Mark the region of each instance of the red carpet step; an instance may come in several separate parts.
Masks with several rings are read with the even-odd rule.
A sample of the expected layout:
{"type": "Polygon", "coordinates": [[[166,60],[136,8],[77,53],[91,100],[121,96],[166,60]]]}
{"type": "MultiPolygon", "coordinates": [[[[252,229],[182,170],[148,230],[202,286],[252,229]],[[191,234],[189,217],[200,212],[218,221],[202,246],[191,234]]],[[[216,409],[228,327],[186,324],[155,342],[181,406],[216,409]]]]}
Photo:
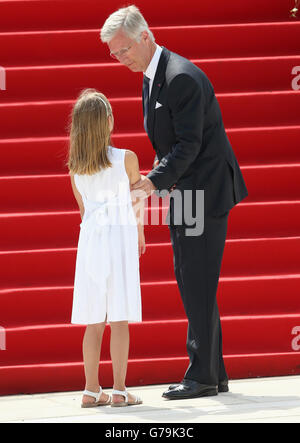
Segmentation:
{"type": "MultiPolygon", "coordinates": [[[[224,119],[225,128],[233,128],[275,126],[299,125],[298,110],[300,106],[300,94],[296,91],[286,91],[251,93],[217,94],[224,119]],[[282,112],[283,108],[287,112],[282,112]]],[[[75,101],[47,101],[25,102],[6,104],[0,104],[0,131],[3,138],[28,137],[61,136],[68,134],[71,111],[75,101]]],[[[142,115],[142,101],[140,97],[130,97],[118,99],[110,99],[115,117],[115,133],[134,132],[142,132],[143,128],[142,115]],[[138,116],[132,119],[132,115],[138,116]]]]}
{"type": "MultiPolygon", "coordinates": [[[[6,338],[7,350],[0,354],[0,366],[6,365],[13,366],[17,364],[35,364],[56,363],[80,361],[82,357],[82,343],[85,327],[73,325],[64,325],[55,324],[51,325],[26,326],[15,328],[6,328],[6,338]]],[[[264,353],[266,348],[270,353],[282,353],[293,352],[292,344],[293,338],[293,329],[300,324],[300,313],[294,314],[259,316],[238,316],[221,318],[224,341],[224,355],[257,354],[264,353]]],[[[182,320],[145,321],[141,324],[134,324],[130,325],[131,337],[130,336],[131,346],[129,357],[133,359],[144,359],[150,356],[154,358],[185,356],[186,346],[187,319],[182,320]]],[[[102,360],[110,360],[109,340],[110,328],[107,327],[106,335],[102,347],[101,356],[102,360]]]]}
{"type": "MultiPolygon", "coordinates": [[[[7,68],[6,72],[7,78],[7,90],[2,93],[2,102],[49,100],[57,100],[61,99],[68,100],[78,96],[81,90],[88,86],[101,91],[110,97],[121,97],[138,96],[141,91],[140,75],[136,75],[123,66],[115,63],[105,63],[107,64],[64,65],[48,67],[47,66],[7,68]],[[122,77],[122,82],[118,81],[122,77]],[[38,83],[39,88],[35,87],[38,83]]],[[[300,65],[300,56],[285,56],[220,59],[204,60],[192,60],[196,65],[206,73],[218,93],[241,92],[258,92],[272,89],[273,91],[290,90],[293,77],[292,72],[293,68],[300,65]]]]}
{"type": "MultiPolygon", "coordinates": [[[[204,59],[242,57],[299,55],[300,22],[279,22],[275,23],[254,23],[219,25],[197,26],[152,27],[157,43],[190,59],[200,58],[204,59]]],[[[107,46],[101,43],[100,36],[100,27],[96,29],[90,29],[30,32],[0,32],[0,57],[1,63],[4,67],[17,66],[24,66],[68,64],[76,64],[112,62],[107,46]]]]}
{"type": "MultiPolygon", "coordinates": [[[[54,364],[49,363],[41,365],[39,364],[10,366],[0,367],[0,395],[61,391],[83,390],[85,384],[83,362],[79,362],[54,364]]],[[[232,379],[287,375],[296,375],[300,373],[299,366],[299,352],[290,352],[288,353],[274,353],[229,355],[224,357],[226,367],[232,379]]],[[[132,386],[158,384],[164,384],[180,381],[188,366],[188,357],[165,357],[154,359],[139,359],[129,360],[126,386],[132,386]]],[[[111,388],[113,384],[112,375],[112,366],[110,361],[102,361],[99,373],[101,386],[111,388]]]]}
{"type": "MultiPolygon", "coordinates": [[[[299,311],[299,300],[298,291],[300,280],[300,274],[289,275],[284,274],[276,276],[271,275],[236,277],[221,277],[218,292],[218,299],[221,317],[244,316],[258,316],[292,314],[299,311]],[[285,305],[281,303],[284,295],[285,305]]],[[[72,307],[73,286],[48,286],[42,287],[15,288],[0,290],[1,312],[1,323],[3,327],[16,328],[20,326],[44,325],[56,323],[61,324],[70,324],[72,307]],[[15,306],[13,311],[11,305],[15,306]]],[[[143,320],[148,321],[164,321],[184,318],[184,311],[177,284],[175,280],[146,282],[141,284],[142,294],[143,320]],[[156,309],[159,303],[160,309],[156,309]]]]}
{"type": "MultiPolygon", "coordinates": [[[[227,240],[224,255],[221,271],[221,277],[231,277],[261,275],[294,274],[299,273],[300,259],[299,253],[300,237],[279,237],[275,238],[243,239],[227,240]]],[[[66,248],[62,249],[44,249],[0,252],[0,273],[1,289],[15,288],[16,286],[25,287],[52,285],[61,286],[72,285],[75,267],[76,253],[76,248],[66,248]]],[[[174,280],[173,257],[171,243],[160,243],[147,245],[147,253],[141,257],[141,282],[174,280]]]]}
{"type": "MultiPolygon", "coordinates": [[[[156,0],[149,2],[142,0],[135,0],[134,4],[139,7],[150,25],[169,25],[209,23],[231,23],[243,21],[263,21],[284,20],[288,18],[288,12],[293,6],[293,0],[264,0],[263,4],[260,0],[247,1],[243,3],[239,0],[227,0],[225,9],[223,0],[215,0],[213,8],[210,0],[202,0],[200,9],[198,0],[193,0],[188,3],[188,7],[183,8],[181,0],[172,0],[172,8],[169,3],[156,0]]],[[[88,28],[101,27],[107,16],[113,11],[120,7],[120,0],[111,0],[108,4],[94,0],[28,0],[24,1],[16,0],[12,1],[1,1],[0,6],[0,28],[4,31],[18,30],[49,29],[88,28]]]]}
{"type": "MultiPolygon", "coordinates": [[[[78,206],[72,192],[70,176],[66,174],[58,175],[9,176],[5,177],[0,177],[0,195],[3,214],[9,213],[51,211],[68,210],[78,210],[78,206]],[[51,188],[51,192],[47,191],[51,188]]],[[[282,165],[246,166],[241,168],[249,193],[248,197],[244,199],[243,203],[271,201],[283,201],[300,200],[300,184],[299,180],[300,168],[300,164],[290,164],[282,165]]],[[[143,175],[150,171],[141,171],[143,175]]]]}
{"type": "MultiPolygon", "coordinates": [[[[76,247],[80,230],[79,225],[81,221],[79,210],[66,212],[61,211],[51,212],[34,212],[0,215],[0,229],[3,238],[1,243],[2,251],[37,249],[64,248],[76,247]]],[[[246,203],[238,205],[230,212],[228,226],[228,239],[238,239],[244,237],[248,238],[290,236],[300,236],[300,201],[287,201],[285,202],[260,202],[246,203]]],[[[170,242],[169,228],[165,223],[167,207],[162,210],[154,207],[151,211],[150,203],[145,212],[145,235],[147,244],[170,242]]]]}
{"type": "MultiPolygon", "coordinates": [[[[246,165],[300,163],[300,151],[298,147],[298,141],[300,137],[300,124],[299,126],[243,128],[228,129],[227,134],[241,166],[246,165]]],[[[23,138],[0,139],[0,148],[2,156],[2,161],[0,165],[0,176],[8,176],[42,174],[57,174],[68,171],[63,163],[68,151],[68,138],[63,137],[23,138]],[[29,148],[32,156],[27,156],[29,148]]],[[[130,149],[137,153],[141,169],[146,171],[153,162],[154,152],[146,133],[132,133],[114,134],[113,139],[114,145],[122,149],[130,149]]]]}

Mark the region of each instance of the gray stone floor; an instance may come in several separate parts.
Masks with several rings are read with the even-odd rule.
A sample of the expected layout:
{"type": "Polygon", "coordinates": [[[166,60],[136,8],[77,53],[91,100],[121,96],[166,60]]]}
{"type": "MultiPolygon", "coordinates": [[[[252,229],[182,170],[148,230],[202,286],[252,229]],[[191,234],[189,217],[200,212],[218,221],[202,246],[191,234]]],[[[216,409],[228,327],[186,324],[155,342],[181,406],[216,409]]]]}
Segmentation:
{"type": "MultiPolygon", "coordinates": [[[[100,407],[93,409],[80,409],[82,392],[73,392],[27,395],[0,397],[0,422],[69,423],[75,422],[84,423],[202,423],[240,422],[300,423],[300,376],[292,376],[288,377],[264,378],[258,379],[236,380],[230,382],[230,393],[220,394],[216,397],[201,398],[172,401],[163,399],[161,395],[168,385],[161,385],[127,388],[130,392],[139,394],[145,402],[141,405],[122,408],[100,407]]],[[[110,388],[104,391],[110,393],[110,388]]]]}

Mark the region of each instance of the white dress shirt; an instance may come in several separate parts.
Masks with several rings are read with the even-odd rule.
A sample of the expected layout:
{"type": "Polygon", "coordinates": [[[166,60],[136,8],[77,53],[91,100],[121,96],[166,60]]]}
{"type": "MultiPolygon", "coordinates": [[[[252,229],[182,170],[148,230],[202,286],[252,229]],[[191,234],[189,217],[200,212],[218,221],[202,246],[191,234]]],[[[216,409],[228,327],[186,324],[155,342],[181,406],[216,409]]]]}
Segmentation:
{"type": "Polygon", "coordinates": [[[153,83],[158,65],[159,61],[162,51],[162,47],[156,44],[156,50],[150,63],[148,66],[147,70],[144,73],[145,77],[146,76],[150,79],[149,86],[149,97],[151,96],[151,92],[153,83]]]}

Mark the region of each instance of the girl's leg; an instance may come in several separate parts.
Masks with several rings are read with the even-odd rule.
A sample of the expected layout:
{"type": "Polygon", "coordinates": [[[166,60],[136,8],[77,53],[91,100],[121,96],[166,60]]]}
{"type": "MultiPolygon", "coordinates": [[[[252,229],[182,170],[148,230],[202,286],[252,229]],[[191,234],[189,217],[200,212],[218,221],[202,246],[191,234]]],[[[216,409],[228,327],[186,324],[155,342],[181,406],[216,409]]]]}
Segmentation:
{"type": "MultiPolygon", "coordinates": [[[[129,342],[130,342],[128,321],[122,321],[120,322],[110,322],[111,332],[111,341],[110,350],[113,368],[114,385],[113,388],[117,390],[124,391],[125,389],[125,383],[127,371],[129,348],[129,342]]],[[[113,395],[113,402],[123,402],[125,397],[118,395],[113,395]]],[[[128,397],[129,402],[135,402],[135,397],[129,394],[128,397]]]]}
{"type": "MultiPolygon", "coordinates": [[[[83,351],[84,365],[86,381],[86,385],[85,389],[94,392],[99,392],[100,385],[99,384],[99,364],[102,340],[105,328],[106,322],[103,323],[95,324],[87,326],[83,342],[83,351]]],[[[95,398],[88,396],[83,396],[83,403],[88,403],[95,402],[95,398]]],[[[105,402],[108,398],[108,395],[103,393],[100,400],[105,402]]]]}

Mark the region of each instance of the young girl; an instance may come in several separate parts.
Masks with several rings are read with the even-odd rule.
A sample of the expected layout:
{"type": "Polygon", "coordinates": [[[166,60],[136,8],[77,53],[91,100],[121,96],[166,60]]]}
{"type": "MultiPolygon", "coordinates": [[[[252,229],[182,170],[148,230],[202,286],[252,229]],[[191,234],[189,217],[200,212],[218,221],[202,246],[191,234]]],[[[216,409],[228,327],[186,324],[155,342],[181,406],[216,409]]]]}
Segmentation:
{"type": "Polygon", "coordinates": [[[143,199],[137,198],[130,193],[130,184],[136,183],[140,178],[138,158],[133,151],[115,148],[111,144],[111,134],[114,122],[111,105],[105,96],[94,89],[85,89],[80,95],[72,111],[72,121],[70,131],[70,150],[67,164],[70,172],[72,188],[79,206],[82,222],[80,226],[76,263],[71,323],[87,325],[83,343],[83,353],[86,381],[82,404],[83,408],[109,405],[114,406],[127,406],[143,403],[140,398],[127,392],[125,384],[127,370],[129,347],[129,330],[128,323],[142,321],[139,257],[145,252],[145,242],[143,222],[143,199]],[[112,397],[104,393],[99,383],[98,376],[101,345],[106,322],[110,323],[111,333],[110,352],[112,361],[114,383],[112,397]]]}

